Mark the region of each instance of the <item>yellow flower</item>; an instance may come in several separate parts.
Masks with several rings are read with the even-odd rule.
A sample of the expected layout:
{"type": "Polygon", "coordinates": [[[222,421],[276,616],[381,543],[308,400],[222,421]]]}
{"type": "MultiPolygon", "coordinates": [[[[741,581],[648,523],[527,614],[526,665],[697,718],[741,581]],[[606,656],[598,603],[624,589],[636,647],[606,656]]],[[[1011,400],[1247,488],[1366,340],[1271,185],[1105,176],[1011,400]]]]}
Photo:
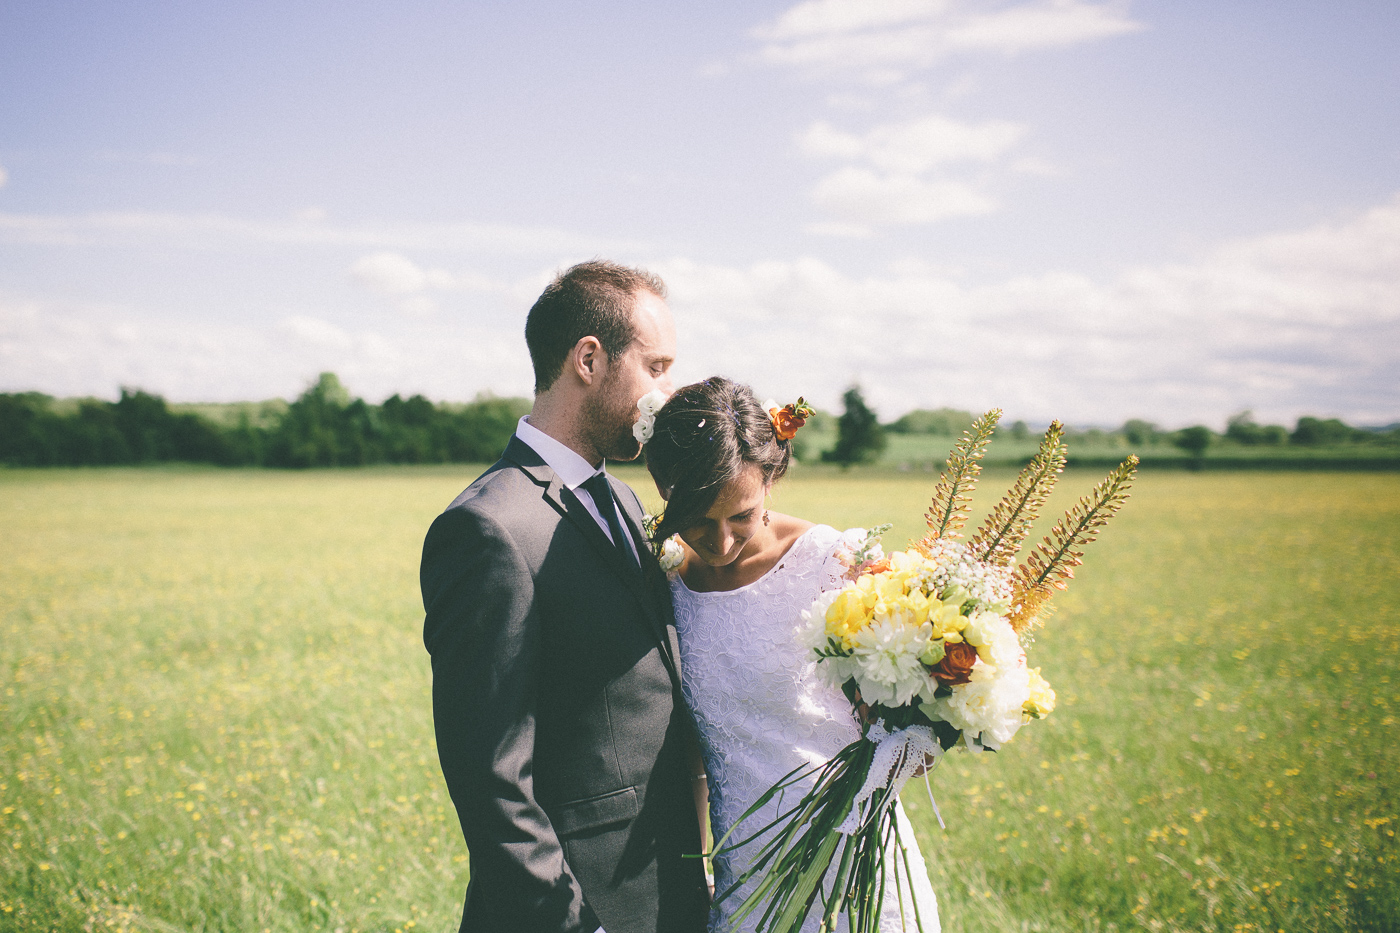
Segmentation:
{"type": "Polygon", "coordinates": [[[874,587],[875,593],[881,601],[890,602],[896,600],[906,592],[904,584],[907,577],[897,573],[887,572],[876,575],[874,587]]]}
{"type": "Polygon", "coordinates": [[[929,603],[929,620],[933,627],[936,637],[941,636],[953,643],[962,642],[962,632],[966,627],[967,621],[960,611],[961,601],[945,603],[932,599],[929,603]]]}
{"type": "Polygon", "coordinates": [[[887,555],[891,568],[898,572],[913,572],[919,567],[922,560],[921,556],[905,551],[896,551],[887,555]]]}
{"type": "Polygon", "coordinates": [[[1056,697],[1055,693],[1048,683],[1040,674],[1040,669],[1036,668],[1029,671],[1030,689],[1030,695],[1023,707],[1023,712],[1031,718],[1042,718],[1050,714],[1055,709],[1056,697]]]}
{"type": "Polygon", "coordinates": [[[873,617],[872,609],[876,602],[874,594],[859,586],[847,586],[836,598],[826,612],[827,631],[830,636],[836,638],[848,649],[853,647],[852,636],[867,626],[873,617]]]}

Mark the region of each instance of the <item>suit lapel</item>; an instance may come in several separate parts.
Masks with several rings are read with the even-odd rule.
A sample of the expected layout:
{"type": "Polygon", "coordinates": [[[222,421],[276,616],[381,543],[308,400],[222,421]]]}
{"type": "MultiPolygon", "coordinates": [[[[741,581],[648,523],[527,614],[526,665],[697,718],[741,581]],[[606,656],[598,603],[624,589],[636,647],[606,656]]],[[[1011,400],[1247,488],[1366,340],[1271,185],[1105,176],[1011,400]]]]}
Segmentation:
{"type": "Polygon", "coordinates": [[[641,563],[643,572],[652,592],[654,610],[652,616],[656,635],[671,656],[673,663],[678,671],[679,648],[674,625],[667,623],[672,621],[669,586],[651,547],[642,530],[642,516],[639,509],[635,504],[635,493],[618,480],[614,486],[614,495],[621,506],[626,526],[631,536],[641,563]],[[617,486],[621,486],[629,495],[618,495],[617,486]]]}
{"type": "MultiPolygon", "coordinates": [[[[633,538],[643,567],[637,568],[610,540],[576,494],[565,486],[554,472],[535,451],[517,437],[512,436],[503,457],[512,461],[543,488],[543,495],[564,517],[568,519],[614,571],[641,606],[653,636],[657,640],[663,661],[675,679],[680,680],[676,659],[678,649],[657,604],[656,595],[649,590],[650,578],[648,561],[655,562],[642,538],[638,521],[626,505],[621,508],[625,524],[633,538]]],[[[614,495],[620,504],[633,497],[619,497],[614,486],[614,495]]]]}

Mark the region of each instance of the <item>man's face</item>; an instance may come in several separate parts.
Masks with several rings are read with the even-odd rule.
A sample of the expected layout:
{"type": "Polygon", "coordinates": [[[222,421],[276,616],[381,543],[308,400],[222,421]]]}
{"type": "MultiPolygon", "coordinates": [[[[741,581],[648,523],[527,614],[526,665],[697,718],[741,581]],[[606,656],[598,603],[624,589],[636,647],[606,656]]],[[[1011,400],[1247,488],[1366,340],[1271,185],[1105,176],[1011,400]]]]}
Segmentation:
{"type": "Polygon", "coordinates": [[[635,460],[642,450],[632,433],[632,428],[639,415],[636,401],[655,388],[670,394],[674,389],[670,374],[676,351],[676,338],[673,320],[663,299],[646,290],[637,293],[633,307],[634,341],[615,359],[608,359],[601,381],[586,402],[585,423],[589,426],[595,449],[607,459],[625,461],[635,460]]]}

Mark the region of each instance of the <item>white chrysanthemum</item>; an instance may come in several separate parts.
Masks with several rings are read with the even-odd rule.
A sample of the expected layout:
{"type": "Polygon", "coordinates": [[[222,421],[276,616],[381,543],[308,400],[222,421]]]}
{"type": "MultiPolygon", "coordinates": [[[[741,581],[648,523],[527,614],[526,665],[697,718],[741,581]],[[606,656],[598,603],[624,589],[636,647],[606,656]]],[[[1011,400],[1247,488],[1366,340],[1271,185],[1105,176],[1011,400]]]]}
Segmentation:
{"type": "Polygon", "coordinates": [[[980,661],[999,669],[1013,667],[1024,663],[1024,651],[1014,630],[1004,617],[988,611],[977,611],[967,617],[967,624],[962,633],[963,640],[977,649],[980,661]]]}
{"type": "Polygon", "coordinates": [[[894,706],[902,706],[921,694],[930,683],[929,675],[918,658],[932,641],[932,627],[927,623],[915,626],[887,617],[873,622],[854,635],[854,658],[857,669],[855,674],[862,697],[866,702],[894,706]]]}
{"type": "Polygon", "coordinates": [[[974,666],[969,683],[952,687],[952,696],[938,699],[927,706],[934,717],[943,719],[970,736],[981,735],[1003,745],[1016,734],[1023,722],[1023,708],[1031,693],[1029,671],[1022,665],[994,668],[979,661],[974,666]]]}
{"type": "Polygon", "coordinates": [[[644,415],[635,422],[634,421],[632,432],[639,444],[646,444],[654,435],[654,417],[648,417],[644,415]]]}

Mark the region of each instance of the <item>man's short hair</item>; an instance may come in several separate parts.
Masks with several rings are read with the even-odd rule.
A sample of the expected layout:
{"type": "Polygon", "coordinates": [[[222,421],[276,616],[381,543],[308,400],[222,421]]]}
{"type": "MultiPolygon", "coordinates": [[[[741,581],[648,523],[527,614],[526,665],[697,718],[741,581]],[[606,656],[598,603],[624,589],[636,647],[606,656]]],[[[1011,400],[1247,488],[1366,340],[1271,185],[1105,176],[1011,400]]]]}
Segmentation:
{"type": "Polygon", "coordinates": [[[561,374],[566,359],[578,341],[588,336],[596,337],[610,360],[618,358],[636,338],[633,316],[636,294],[647,290],[662,298],[666,296],[664,282],[652,273],[601,260],[594,260],[575,265],[557,276],[544,291],[528,313],[526,324],[526,340],[534,369],[536,394],[548,390],[561,374]]]}

